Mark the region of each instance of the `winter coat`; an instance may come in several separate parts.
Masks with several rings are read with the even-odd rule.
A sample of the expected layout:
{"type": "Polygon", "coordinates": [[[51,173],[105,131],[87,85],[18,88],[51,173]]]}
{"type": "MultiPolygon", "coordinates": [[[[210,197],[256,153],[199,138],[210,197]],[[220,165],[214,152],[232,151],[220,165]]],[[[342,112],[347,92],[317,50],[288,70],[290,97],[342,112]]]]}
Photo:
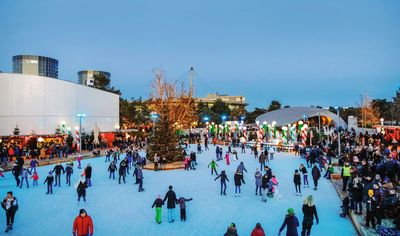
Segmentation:
{"type": "Polygon", "coordinates": [[[91,166],[87,166],[85,169],[85,174],[86,178],[89,178],[87,179],[91,178],[92,174],[92,167],[91,166]]]}
{"type": "Polygon", "coordinates": [[[212,169],[214,169],[219,166],[217,164],[214,160],[210,162],[208,166],[209,168],[211,166],[212,169]]]}
{"type": "Polygon", "coordinates": [[[266,157],[264,153],[261,153],[259,157],[259,163],[265,163],[266,157]]]}
{"type": "Polygon", "coordinates": [[[52,185],[52,184],[54,181],[54,177],[52,175],[48,175],[44,182],[45,184],[47,181],[47,185],[52,185]]]}
{"type": "Polygon", "coordinates": [[[265,236],[265,232],[264,232],[263,228],[254,228],[253,231],[252,231],[250,236],[265,236]]]}
{"type": "Polygon", "coordinates": [[[192,198],[188,199],[186,199],[182,197],[177,200],[177,201],[180,207],[180,209],[186,209],[186,204],[184,203],[192,200],[192,198]]]}
{"type": "Polygon", "coordinates": [[[269,179],[270,179],[267,173],[263,175],[262,180],[262,188],[267,189],[268,187],[269,179]]]}
{"type": "Polygon", "coordinates": [[[261,186],[262,182],[262,173],[260,171],[256,171],[255,174],[255,182],[256,186],[261,186]]]}
{"type": "Polygon", "coordinates": [[[81,195],[82,195],[86,194],[86,190],[87,186],[86,182],[80,182],[78,185],[77,189],[77,193],[81,195]]]}
{"type": "Polygon", "coordinates": [[[135,176],[136,174],[137,179],[142,179],[143,177],[143,173],[141,169],[139,168],[138,167],[134,173],[135,176]]]}
{"type": "Polygon", "coordinates": [[[57,165],[53,168],[53,172],[57,175],[61,174],[61,172],[65,173],[65,171],[64,167],[60,164],[61,165],[57,165]]]}
{"type": "Polygon", "coordinates": [[[27,178],[29,173],[30,176],[31,174],[31,173],[28,169],[24,168],[23,168],[21,172],[22,179],[23,178],[27,178]]]}
{"type": "Polygon", "coordinates": [[[14,198],[8,199],[7,197],[5,198],[4,198],[1,204],[2,208],[6,211],[14,211],[14,212],[18,210],[18,202],[17,198],[13,197],[14,198]]]}
{"type": "Polygon", "coordinates": [[[304,167],[300,168],[300,173],[301,171],[303,175],[308,175],[308,173],[306,167],[302,166],[304,167]]]}
{"type": "Polygon", "coordinates": [[[235,227],[228,227],[227,232],[223,235],[226,236],[238,236],[237,231],[235,227]]]}
{"type": "Polygon", "coordinates": [[[77,236],[82,236],[93,235],[94,231],[93,223],[91,217],[87,215],[85,217],[77,216],[74,221],[73,226],[73,233],[76,233],[77,236]]]}
{"type": "Polygon", "coordinates": [[[68,174],[66,175],[69,175],[73,174],[73,167],[71,165],[67,165],[66,170],[65,168],[65,172],[68,174]]]}
{"type": "Polygon", "coordinates": [[[287,227],[286,236],[298,236],[297,227],[299,227],[299,222],[297,217],[293,215],[291,216],[289,216],[287,215],[279,231],[280,232],[282,232],[287,225],[287,227]]]}
{"type": "Polygon", "coordinates": [[[39,179],[39,177],[37,173],[34,173],[32,177],[30,177],[34,179],[32,180],[36,180],[35,181],[39,179]]]}
{"type": "Polygon", "coordinates": [[[243,182],[244,185],[245,183],[243,179],[243,175],[240,173],[235,173],[234,178],[235,187],[236,186],[241,186],[242,182],[243,182]]]}
{"type": "Polygon", "coordinates": [[[30,162],[30,166],[31,168],[39,166],[39,164],[37,160],[33,160],[30,162]]]}
{"type": "Polygon", "coordinates": [[[225,172],[221,172],[221,174],[216,177],[215,180],[218,180],[216,179],[221,178],[221,182],[225,182],[228,181],[229,183],[229,178],[228,180],[227,176],[225,172]]]}
{"type": "Polygon", "coordinates": [[[162,199],[161,198],[157,198],[154,202],[152,206],[153,209],[155,205],[156,208],[161,208],[163,204],[164,204],[162,199]]]}
{"type": "Polygon", "coordinates": [[[312,169],[312,175],[313,179],[319,179],[321,176],[320,169],[319,171],[318,167],[314,166],[312,169]]]}
{"type": "Polygon", "coordinates": [[[295,185],[301,185],[301,177],[299,172],[294,174],[294,179],[293,180],[295,185]]]}
{"type": "Polygon", "coordinates": [[[21,174],[21,170],[22,170],[21,166],[16,165],[16,166],[13,167],[12,174],[15,176],[19,176],[21,174]]]}
{"type": "Polygon", "coordinates": [[[175,192],[173,190],[169,190],[166,194],[163,200],[164,204],[167,199],[167,208],[169,209],[173,209],[177,206],[174,206],[177,204],[177,200],[175,192]]]}
{"type": "Polygon", "coordinates": [[[241,164],[237,167],[237,171],[241,173],[243,173],[243,171],[247,172],[246,167],[245,169],[244,164],[241,164]]]}
{"type": "Polygon", "coordinates": [[[311,206],[311,207],[307,205],[303,205],[302,207],[302,211],[304,215],[304,217],[303,221],[309,221],[312,225],[313,223],[314,216],[317,222],[320,220],[319,219],[317,213],[317,211],[315,205],[311,206]]]}
{"type": "Polygon", "coordinates": [[[117,165],[116,167],[115,163],[110,163],[109,168],[108,166],[108,171],[111,172],[115,172],[117,169],[117,165]]]}
{"type": "Polygon", "coordinates": [[[358,184],[353,183],[349,185],[349,190],[351,194],[351,198],[355,201],[362,201],[363,191],[363,187],[361,183],[356,183],[358,184]]]}

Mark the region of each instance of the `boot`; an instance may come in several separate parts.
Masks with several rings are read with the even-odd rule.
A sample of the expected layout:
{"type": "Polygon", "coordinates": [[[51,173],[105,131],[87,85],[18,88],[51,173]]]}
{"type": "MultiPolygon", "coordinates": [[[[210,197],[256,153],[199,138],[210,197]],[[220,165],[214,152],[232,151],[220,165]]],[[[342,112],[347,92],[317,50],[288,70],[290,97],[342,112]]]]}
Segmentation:
{"type": "Polygon", "coordinates": [[[5,233],[6,233],[11,230],[9,225],[7,225],[7,227],[5,231],[5,233]]]}

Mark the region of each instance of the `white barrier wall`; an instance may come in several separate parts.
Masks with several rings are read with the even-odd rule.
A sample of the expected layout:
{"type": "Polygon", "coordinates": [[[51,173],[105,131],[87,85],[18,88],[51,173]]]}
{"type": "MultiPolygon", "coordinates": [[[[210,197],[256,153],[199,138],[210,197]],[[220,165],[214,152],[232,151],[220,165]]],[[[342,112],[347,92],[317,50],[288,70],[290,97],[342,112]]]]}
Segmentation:
{"type": "Polygon", "coordinates": [[[37,134],[54,134],[57,126],[64,122],[66,127],[71,127],[72,133],[79,124],[79,119],[76,115],[80,113],[86,114],[82,121],[82,128],[89,133],[97,127],[101,132],[114,131],[115,127],[119,125],[119,95],[93,88],[70,82],[46,77],[32,75],[18,74],[0,73],[0,135],[9,135],[13,133],[14,128],[18,125],[21,135],[28,135],[33,131],[37,134]]]}

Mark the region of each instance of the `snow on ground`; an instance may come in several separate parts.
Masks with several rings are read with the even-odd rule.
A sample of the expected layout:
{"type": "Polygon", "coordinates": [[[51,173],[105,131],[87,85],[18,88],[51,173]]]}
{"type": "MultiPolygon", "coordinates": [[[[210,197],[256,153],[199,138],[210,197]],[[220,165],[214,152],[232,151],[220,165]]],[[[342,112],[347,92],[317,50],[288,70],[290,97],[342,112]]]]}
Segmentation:
{"type": "MultiPolygon", "coordinates": [[[[42,183],[52,166],[39,167],[39,186],[27,189],[25,185],[22,189],[16,188],[13,176],[8,172],[5,178],[0,180],[0,197],[5,196],[7,191],[13,191],[19,202],[19,209],[16,215],[14,230],[7,235],[42,235],[71,235],[73,220],[78,214],[80,208],[85,208],[94,221],[95,229],[95,235],[172,235],[176,236],[185,235],[223,235],[228,225],[233,222],[237,225],[239,235],[249,235],[257,222],[261,223],[267,235],[276,235],[284,219],[288,207],[294,208],[300,222],[299,233],[303,216],[301,212],[302,202],[307,194],[313,193],[321,223],[313,226],[312,235],[357,235],[350,220],[339,217],[341,202],[331,182],[325,179],[321,179],[318,191],[310,189],[303,189],[303,197],[294,195],[293,173],[302,161],[299,157],[286,153],[276,153],[275,158],[269,165],[279,180],[279,192],[283,199],[268,199],[267,203],[262,202],[259,196],[255,196],[254,172],[259,165],[249,151],[245,154],[240,154],[239,148],[239,161],[231,161],[231,166],[226,166],[225,162],[218,162],[218,172],[225,169],[230,180],[227,187],[227,196],[220,196],[220,180],[214,181],[215,175],[211,176],[207,165],[214,157],[215,149],[212,145],[208,152],[198,155],[197,170],[191,171],[178,170],[172,171],[144,171],[144,184],[145,192],[139,193],[131,175],[127,178],[127,183],[119,185],[117,180],[108,180],[107,166],[104,157],[82,161],[84,167],[89,162],[93,168],[92,186],[87,191],[87,202],[77,205],[77,195],[75,186],[69,187],[65,185],[65,175],[62,176],[62,187],[54,187],[54,195],[46,195],[46,186],[42,183]],[[178,197],[183,196],[187,198],[193,197],[193,201],[187,203],[187,222],[179,222],[179,207],[175,210],[176,221],[168,224],[166,206],[163,210],[163,223],[158,225],[154,222],[155,210],[150,207],[159,193],[163,198],[169,185],[173,185],[178,197]],[[234,197],[233,174],[240,160],[244,162],[248,171],[245,175],[246,184],[242,186],[242,197],[234,197]]],[[[78,183],[82,170],[77,169],[75,164],[72,182],[78,183]]],[[[5,225],[5,214],[1,211],[0,222],[5,225]]]]}

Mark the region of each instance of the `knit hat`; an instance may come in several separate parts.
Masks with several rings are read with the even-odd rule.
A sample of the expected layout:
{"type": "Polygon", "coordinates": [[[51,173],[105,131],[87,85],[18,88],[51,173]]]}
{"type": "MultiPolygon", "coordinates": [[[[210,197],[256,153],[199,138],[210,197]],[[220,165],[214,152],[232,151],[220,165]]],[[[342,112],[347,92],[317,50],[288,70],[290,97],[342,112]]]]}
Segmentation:
{"type": "Polygon", "coordinates": [[[86,213],[87,214],[86,210],[84,209],[80,209],[79,214],[86,213]]]}
{"type": "Polygon", "coordinates": [[[288,215],[294,215],[294,209],[293,208],[289,208],[287,211],[288,215]]]}

